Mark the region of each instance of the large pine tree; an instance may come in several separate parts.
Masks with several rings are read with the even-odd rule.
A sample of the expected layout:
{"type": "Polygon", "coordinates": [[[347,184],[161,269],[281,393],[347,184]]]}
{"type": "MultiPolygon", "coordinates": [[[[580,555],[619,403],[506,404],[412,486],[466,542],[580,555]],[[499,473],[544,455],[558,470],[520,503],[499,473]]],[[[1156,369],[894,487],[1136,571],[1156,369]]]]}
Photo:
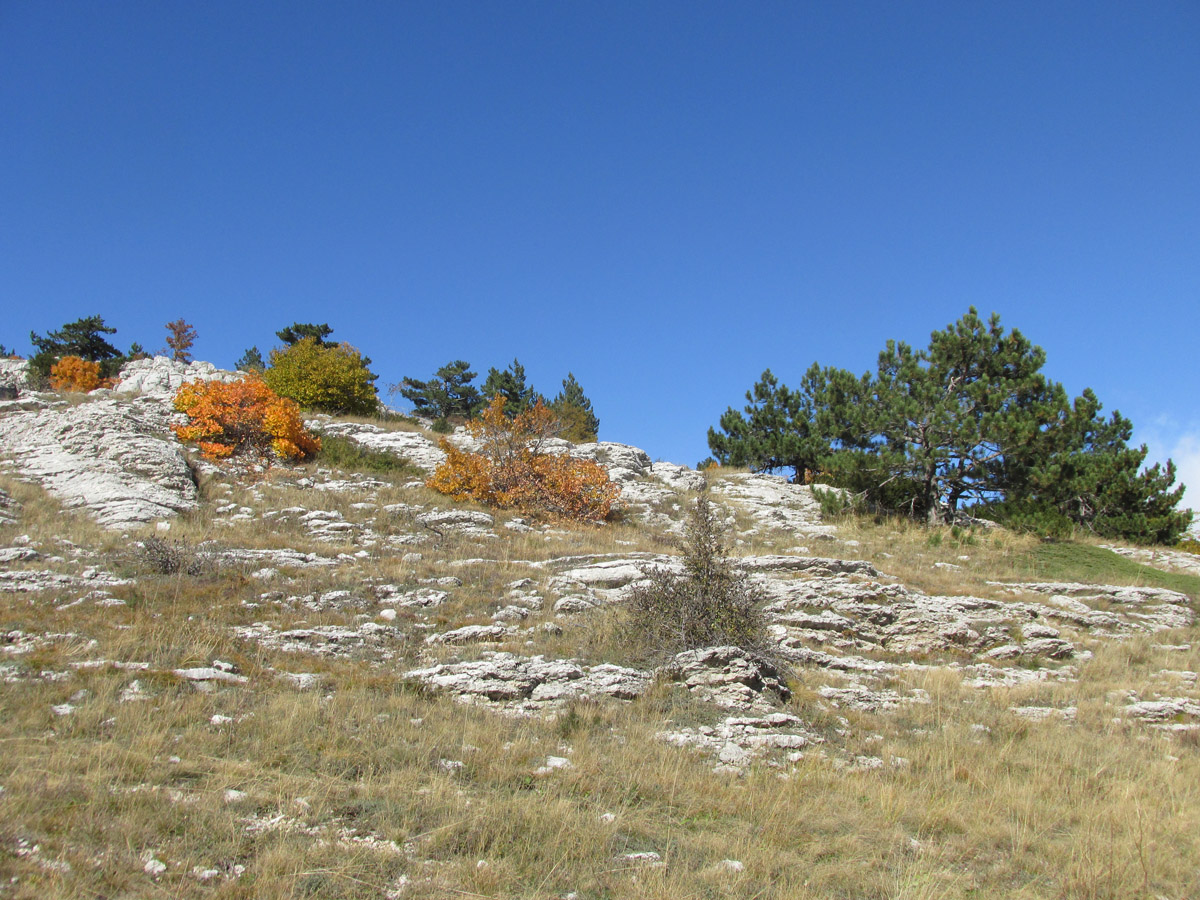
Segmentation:
{"type": "Polygon", "coordinates": [[[101,377],[111,377],[116,375],[125,359],[117,348],[107,341],[103,335],[114,335],[118,329],[106,326],[101,316],[93,315],[66,324],[56,331],[51,331],[44,338],[31,331],[30,341],[38,350],[30,359],[31,370],[40,375],[48,376],[53,365],[63,357],[74,356],[101,364],[101,377]]]}
{"type": "Polygon", "coordinates": [[[780,383],[768,370],[747,396],[745,415],[729,408],[709,435],[709,445],[719,462],[762,470],[793,469],[796,478],[813,474],[853,492],[874,508],[899,510],[932,523],[953,521],[965,506],[998,519],[1046,531],[1083,527],[1112,536],[1171,543],[1187,527],[1189,516],[1175,511],[1183,488],[1173,489],[1174,465],[1141,469],[1147,449],[1127,446],[1133,426],[1116,412],[1108,421],[1099,417],[1100,404],[1089,390],[1072,403],[1062,386],[1041,374],[1046,354],[1016,330],[1004,331],[996,314],[985,323],[972,307],[963,318],[932,335],[926,350],[889,340],[874,372],[857,377],[844,370],[810,368],[797,392],[780,383]]]}

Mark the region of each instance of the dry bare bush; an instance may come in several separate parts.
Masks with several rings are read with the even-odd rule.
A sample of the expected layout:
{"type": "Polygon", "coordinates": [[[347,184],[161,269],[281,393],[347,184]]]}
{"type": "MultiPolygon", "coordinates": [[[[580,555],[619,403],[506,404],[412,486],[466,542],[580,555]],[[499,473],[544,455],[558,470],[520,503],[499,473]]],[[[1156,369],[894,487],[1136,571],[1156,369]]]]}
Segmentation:
{"type": "Polygon", "coordinates": [[[161,575],[182,574],[193,576],[204,574],[213,568],[213,563],[209,555],[191,545],[189,541],[178,539],[170,540],[154,536],[141,541],[135,552],[135,556],[140,565],[152,573],[161,575]]]}
{"type": "Polygon", "coordinates": [[[681,548],[684,570],[680,575],[657,566],[645,569],[646,580],[634,588],[627,602],[627,633],[630,640],[641,645],[648,656],[656,658],[668,657],[683,651],[721,645],[734,645],[753,652],[768,654],[766,621],[761,613],[762,598],[744,574],[738,572],[728,557],[724,527],[705,489],[698,496],[689,516],[681,548]]]}

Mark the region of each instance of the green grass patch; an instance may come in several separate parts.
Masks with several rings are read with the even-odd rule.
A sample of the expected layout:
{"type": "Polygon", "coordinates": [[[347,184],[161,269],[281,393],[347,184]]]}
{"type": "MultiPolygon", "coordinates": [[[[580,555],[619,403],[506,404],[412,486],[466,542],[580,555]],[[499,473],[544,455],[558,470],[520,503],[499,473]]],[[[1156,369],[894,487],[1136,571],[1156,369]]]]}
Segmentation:
{"type": "Polygon", "coordinates": [[[316,463],[345,471],[423,476],[424,472],[402,457],[390,453],[369,449],[349,439],[333,435],[321,435],[321,449],[316,458],[316,463]]]}
{"type": "Polygon", "coordinates": [[[1032,580],[1077,582],[1158,587],[1181,592],[1195,599],[1200,598],[1200,576],[1164,572],[1136,562],[1110,550],[1088,544],[1063,541],[1041,543],[1026,557],[1016,561],[1015,567],[1020,578],[1027,576],[1032,580]]]}

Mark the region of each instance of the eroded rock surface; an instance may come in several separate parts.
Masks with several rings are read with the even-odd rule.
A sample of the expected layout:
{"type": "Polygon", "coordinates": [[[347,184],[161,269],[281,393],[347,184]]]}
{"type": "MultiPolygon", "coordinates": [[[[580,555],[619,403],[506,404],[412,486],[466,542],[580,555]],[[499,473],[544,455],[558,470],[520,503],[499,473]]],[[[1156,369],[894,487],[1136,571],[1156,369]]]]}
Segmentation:
{"type": "Polygon", "coordinates": [[[446,691],[465,701],[498,705],[509,711],[527,714],[545,712],[573,699],[588,697],[608,697],[627,700],[639,696],[650,681],[649,673],[613,665],[582,666],[573,660],[547,660],[541,656],[525,657],[503,652],[485,652],[479,660],[445,664],[409,671],[405,675],[433,689],[446,691]]]}
{"type": "Polygon", "coordinates": [[[131,361],[122,367],[117,384],[113,389],[113,394],[126,395],[136,394],[170,402],[184,383],[203,381],[233,382],[242,378],[244,373],[219,369],[208,362],[183,363],[164,356],[156,356],[152,358],[131,361]]]}
{"type": "Polygon", "coordinates": [[[0,386],[8,386],[19,390],[25,388],[28,384],[29,362],[24,359],[0,358],[0,386]]]}
{"type": "Polygon", "coordinates": [[[666,676],[685,685],[689,691],[703,700],[725,708],[748,710],[768,710],[774,705],[789,698],[790,692],[784,683],[785,677],[771,662],[735,646],[719,646],[684,652],[676,655],[663,671],[666,676]]]}
{"type": "Polygon", "coordinates": [[[0,525],[7,525],[16,524],[20,511],[20,505],[5,491],[0,488],[0,525]]]}
{"type": "Polygon", "coordinates": [[[104,527],[120,529],[174,516],[197,506],[197,487],[178,443],[163,433],[160,422],[146,413],[144,405],[126,404],[110,400],[98,400],[75,405],[0,416],[0,448],[17,476],[41,485],[69,508],[86,510],[104,527]]]}
{"type": "Polygon", "coordinates": [[[819,503],[809,486],[793,484],[783,477],[763,474],[741,474],[723,477],[714,484],[712,491],[717,500],[732,501],[746,511],[760,528],[767,530],[781,530],[798,535],[833,534],[837,528],[823,522],[819,503]]]}

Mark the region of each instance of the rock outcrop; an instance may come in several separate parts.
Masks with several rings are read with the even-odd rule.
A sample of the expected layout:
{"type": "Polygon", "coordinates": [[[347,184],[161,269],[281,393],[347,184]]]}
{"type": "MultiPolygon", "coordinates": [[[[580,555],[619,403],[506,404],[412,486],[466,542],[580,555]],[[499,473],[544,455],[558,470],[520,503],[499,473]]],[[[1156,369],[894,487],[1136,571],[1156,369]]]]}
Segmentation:
{"type": "Polygon", "coordinates": [[[12,387],[19,390],[25,388],[28,382],[29,366],[28,360],[12,358],[0,358],[0,386],[12,387]]]}
{"type": "Polygon", "coordinates": [[[209,362],[182,363],[163,356],[156,356],[152,358],[133,360],[122,367],[118,382],[113,389],[114,394],[139,395],[170,401],[184,383],[199,381],[212,381],[231,382],[243,377],[243,373],[218,369],[209,362]]]}
{"type": "Polygon", "coordinates": [[[162,422],[142,406],[98,399],[80,404],[15,412],[0,416],[0,450],[8,459],[6,464],[21,478],[40,484],[69,508],[84,509],[105,527],[120,529],[170,517],[197,506],[196,483],[177,442],[163,433],[162,422]]]}
{"type": "Polygon", "coordinates": [[[572,660],[547,660],[541,656],[525,657],[503,652],[485,652],[479,660],[439,665],[407,672],[405,676],[436,690],[446,691],[465,701],[498,705],[511,712],[530,714],[556,708],[573,699],[607,696],[627,700],[640,695],[649,683],[650,675],[638,670],[611,665],[583,666],[572,660]]]}

